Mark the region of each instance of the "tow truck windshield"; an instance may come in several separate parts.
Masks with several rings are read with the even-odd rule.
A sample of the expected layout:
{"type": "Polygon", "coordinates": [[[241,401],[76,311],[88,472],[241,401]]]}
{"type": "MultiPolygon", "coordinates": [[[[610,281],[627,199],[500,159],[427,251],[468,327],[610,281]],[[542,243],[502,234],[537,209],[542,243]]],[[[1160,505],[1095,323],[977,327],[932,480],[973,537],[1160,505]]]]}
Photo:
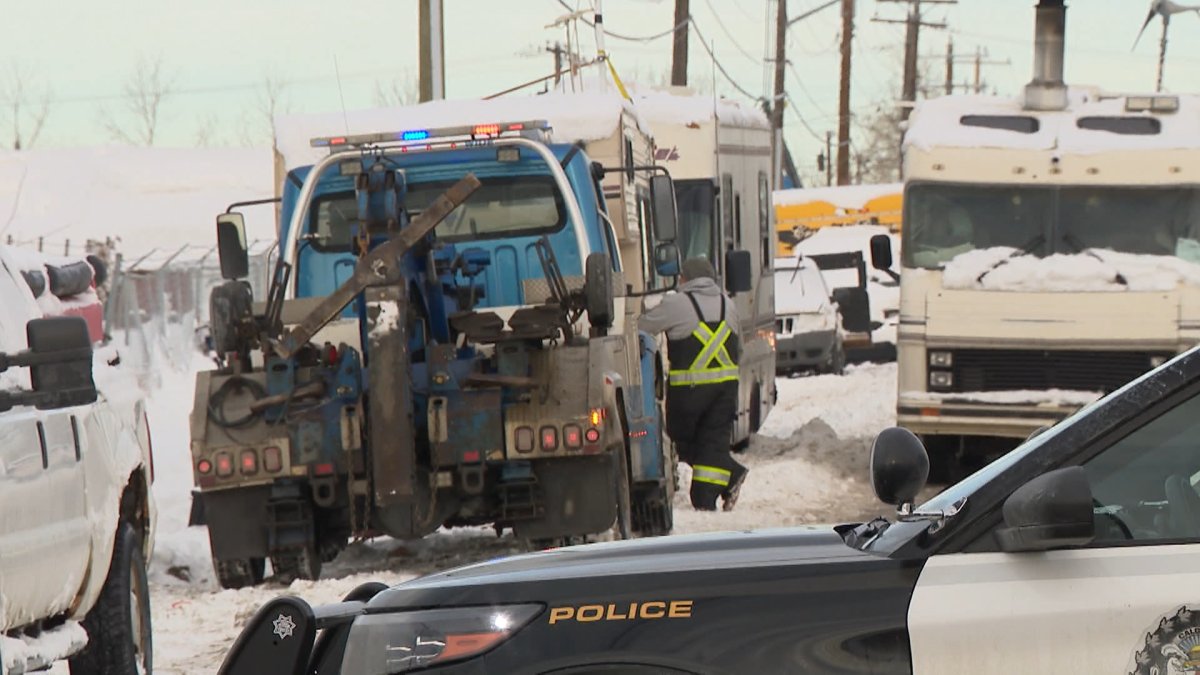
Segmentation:
{"type": "Polygon", "coordinates": [[[1139,187],[1082,186],[1000,186],[933,184],[912,185],[906,193],[902,251],[906,267],[937,269],[956,256],[972,250],[996,247],[1025,248],[1029,255],[1074,254],[1101,248],[1124,253],[1175,256],[1200,265],[1200,186],[1139,187]]]}
{"type": "MultiPolygon", "coordinates": [[[[478,190],[438,228],[438,239],[445,241],[461,241],[547,234],[560,230],[566,222],[566,207],[553,179],[548,176],[489,177],[478,190]]],[[[322,251],[349,251],[358,214],[358,206],[353,192],[337,192],[316,198],[310,215],[309,230],[314,236],[314,247],[322,251]]],[[[405,199],[405,208],[414,217],[453,184],[453,181],[417,183],[409,186],[405,199]]]]}

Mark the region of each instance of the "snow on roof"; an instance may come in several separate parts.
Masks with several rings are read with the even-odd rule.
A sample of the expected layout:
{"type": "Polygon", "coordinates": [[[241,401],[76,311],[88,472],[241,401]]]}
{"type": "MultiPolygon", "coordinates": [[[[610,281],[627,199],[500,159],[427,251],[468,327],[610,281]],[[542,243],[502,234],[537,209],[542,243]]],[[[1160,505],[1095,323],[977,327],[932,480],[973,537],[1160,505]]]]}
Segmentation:
{"type": "MultiPolygon", "coordinates": [[[[72,255],[79,253],[87,239],[119,239],[118,248],[128,257],[141,255],[155,249],[176,249],[185,244],[215,246],[215,217],[235,201],[273,196],[274,192],[270,150],[217,148],[181,149],[114,147],[42,149],[0,153],[0,218],[8,222],[2,235],[31,248],[43,236],[45,252],[63,254],[65,241],[70,239],[72,255]]],[[[249,238],[274,238],[274,209],[269,205],[246,210],[249,238]]]]}
{"type": "Polygon", "coordinates": [[[863,224],[821,228],[814,231],[812,235],[800,241],[795,247],[795,251],[805,255],[829,254],[862,251],[866,259],[870,261],[870,241],[873,236],[881,234],[889,235],[892,239],[894,252],[899,250],[900,239],[898,235],[893,234],[884,226],[863,224]]]}
{"type": "Polygon", "coordinates": [[[845,209],[863,209],[867,201],[887,195],[903,193],[903,183],[889,183],[887,184],[871,184],[801,188],[777,190],[772,193],[772,201],[775,206],[801,204],[814,201],[825,201],[845,209]]]}
{"type": "Polygon", "coordinates": [[[279,115],[275,119],[275,147],[283,156],[288,169],[312,164],[328,154],[328,148],[311,148],[310,141],[314,138],[338,135],[440,128],[489,123],[546,120],[553,128],[552,138],[558,142],[591,141],[607,138],[616,131],[622,111],[631,114],[645,133],[650,134],[650,127],[642,121],[631,103],[614,91],[604,93],[550,93],[533,96],[506,96],[489,100],[475,99],[439,100],[408,106],[306,114],[279,115]]]}
{"type": "Polygon", "coordinates": [[[1125,110],[1126,96],[1103,94],[1091,88],[1072,88],[1069,92],[1069,107],[1062,111],[1032,111],[1023,109],[1021,100],[1017,98],[980,95],[954,95],[925,100],[918,103],[910,117],[904,139],[904,148],[1003,148],[1023,150],[1059,150],[1063,152],[1086,154],[1122,150],[1199,149],[1200,145],[1200,95],[1179,95],[1179,112],[1162,114],[1130,113],[1125,110]],[[1079,117],[1153,117],[1161,121],[1161,132],[1157,134],[1121,134],[1100,130],[1080,129],[1077,124],[1079,117]],[[965,115],[1025,116],[1037,118],[1039,127],[1036,132],[1028,133],[961,124],[965,115]]]}
{"type": "Polygon", "coordinates": [[[710,122],[715,115],[722,124],[734,126],[769,129],[769,123],[764,113],[758,107],[727,98],[715,99],[711,96],[698,95],[685,88],[674,88],[666,91],[660,90],[637,91],[633,94],[638,111],[650,122],[652,129],[655,124],[688,124],[710,122]]]}
{"type": "Polygon", "coordinates": [[[1109,291],[1163,291],[1175,289],[1180,285],[1200,286],[1200,265],[1172,256],[1131,254],[1102,249],[1076,254],[1056,254],[1043,258],[1026,255],[1011,257],[1017,250],[1009,247],[994,247],[966,252],[955,257],[946,264],[943,271],[943,287],[953,289],[1020,291],[1109,291]],[[1125,285],[1118,282],[1118,274],[1126,281],[1125,285]],[[986,272],[981,283],[978,278],[986,272]]]}

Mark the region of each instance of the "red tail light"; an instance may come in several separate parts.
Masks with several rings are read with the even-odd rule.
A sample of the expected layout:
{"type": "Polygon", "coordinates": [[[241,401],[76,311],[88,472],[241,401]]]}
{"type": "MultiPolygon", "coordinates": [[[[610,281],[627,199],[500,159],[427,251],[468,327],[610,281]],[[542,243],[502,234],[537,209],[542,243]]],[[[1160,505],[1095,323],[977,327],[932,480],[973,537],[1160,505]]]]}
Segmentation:
{"type": "Polygon", "coordinates": [[[197,464],[197,472],[203,475],[206,475],[212,472],[213,468],[212,462],[206,459],[201,459],[197,464]]]}
{"type": "Polygon", "coordinates": [[[543,451],[552,451],[557,449],[558,445],[558,432],[556,428],[547,426],[540,429],[541,443],[543,451]]]}
{"type": "Polygon", "coordinates": [[[582,447],[583,441],[583,432],[579,425],[572,424],[564,425],[563,434],[564,444],[566,448],[575,449],[582,447]]]}
{"type": "Polygon", "coordinates": [[[263,454],[263,467],[265,471],[272,473],[279,472],[282,468],[282,458],[280,448],[272,446],[264,449],[263,454]]]}
{"type": "Polygon", "coordinates": [[[233,461],[231,456],[226,453],[219,453],[216,459],[216,473],[218,477],[227,477],[233,475],[233,461]]]}
{"type": "Polygon", "coordinates": [[[588,443],[597,443],[600,439],[600,434],[599,430],[594,428],[589,428],[585,433],[585,438],[588,443]]]}
{"type": "Polygon", "coordinates": [[[240,461],[241,473],[245,475],[252,475],[257,473],[258,469],[258,459],[254,450],[244,450],[241,455],[240,461]]]}
{"type": "Polygon", "coordinates": [[[318,476],[325,476],[334,474],[335,469],[333,463],[321,463],[314,466],[314,474],[318,476]]]}

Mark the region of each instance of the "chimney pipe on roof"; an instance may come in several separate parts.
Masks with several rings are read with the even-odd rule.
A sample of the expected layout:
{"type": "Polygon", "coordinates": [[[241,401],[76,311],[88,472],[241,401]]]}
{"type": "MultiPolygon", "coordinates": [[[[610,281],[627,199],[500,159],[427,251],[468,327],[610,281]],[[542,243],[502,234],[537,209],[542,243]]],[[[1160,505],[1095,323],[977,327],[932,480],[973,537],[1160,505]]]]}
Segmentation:
{"type": "Polygon", "coordinates": [[[1064,0],[1039,0],[1036,10],[1034,72],[1032,82],[1025,86],[1024,107],[1031,110],[1062,110],[1068,106],[1067,89],[1063,79],[1065,47],[1065,19],[1066,9],[1064,0]]]}

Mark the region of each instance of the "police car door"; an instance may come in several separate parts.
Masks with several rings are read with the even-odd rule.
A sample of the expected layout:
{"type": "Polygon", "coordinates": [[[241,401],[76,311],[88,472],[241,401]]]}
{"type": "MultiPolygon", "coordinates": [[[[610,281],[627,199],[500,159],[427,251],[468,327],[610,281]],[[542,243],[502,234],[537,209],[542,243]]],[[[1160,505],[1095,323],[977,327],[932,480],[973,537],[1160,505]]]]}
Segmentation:
{"type": "Polygon", "coordinates": [[[920,675],[960,673],[1127,673],[1139,675],[1200,672],[1200,431],[1200,395],[1194,390],[1170,401],[1092,447],[1082,448],[1073,463],[1084,467],[1093,493],[1096,530],[1094,543],[1080,549],[1019,553],[1000,553],[990,532],[960,553],[931,556],[919,577],[908,613],[914,674],[920,675]]]}

